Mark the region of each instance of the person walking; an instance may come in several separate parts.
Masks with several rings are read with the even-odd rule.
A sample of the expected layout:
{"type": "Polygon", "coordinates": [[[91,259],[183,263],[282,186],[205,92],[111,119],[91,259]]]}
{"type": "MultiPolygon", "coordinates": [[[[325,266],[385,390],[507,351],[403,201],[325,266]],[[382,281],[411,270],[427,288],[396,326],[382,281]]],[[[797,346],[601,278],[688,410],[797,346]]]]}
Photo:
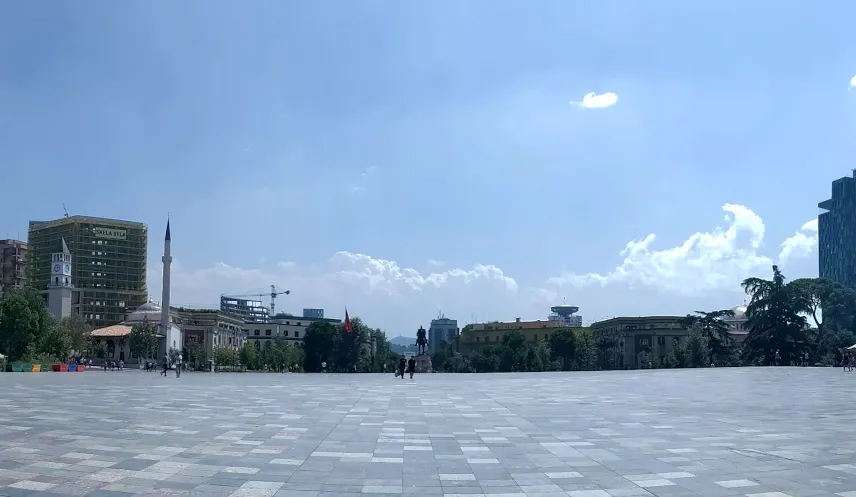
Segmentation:
{"type": "Polygon", "coordinates": [[[169,368],[169,362],[168,357],[166,354],[163,359],[163,370],[160,374],[165,377],[167,376],[167,372],[169,368]]]}
{"type": "Polygon", "coordinates": [[[411,357],[408,362],[408,368],[410,376],[410,379],[412,379],[415,372],[416,362],[414,357],[411,357]]]}
{"type": "Polygon", "coordinates": [[[177,357],[176,368],[176,378],[180,377],[183,363],[183,359],[181,354],[180,353],[177,357]]]}
{"type": "Polygon", "coordinates": [[[398,376],[400,376],[403,380],[404,378],[405,370],[407,361],[406,360],[404,356],[399,357],[398,370],[398,376]]]}

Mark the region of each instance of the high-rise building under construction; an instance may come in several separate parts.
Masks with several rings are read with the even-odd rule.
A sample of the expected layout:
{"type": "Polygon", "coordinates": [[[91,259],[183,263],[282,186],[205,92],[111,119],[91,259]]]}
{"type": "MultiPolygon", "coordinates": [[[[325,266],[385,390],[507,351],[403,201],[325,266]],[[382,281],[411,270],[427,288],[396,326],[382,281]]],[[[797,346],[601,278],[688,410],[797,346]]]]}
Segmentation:
{"type": "Polygon", "coordinates": [[[30,221],[28,233],[28,248],[27,280],[36,288],[46,292],[51,281],[52,267],[52,254],[62,251],[63,239],[72,257],[71,282],[74,288],[71,305],[71,314],[79,314],[96,328],[108,326],[122,322],[133,310],[147,301],[148,294],[146,282],[147,260],[147,226],[141,223],[120,220],[83,216],[71,216],[51,221],[30,221]]]}

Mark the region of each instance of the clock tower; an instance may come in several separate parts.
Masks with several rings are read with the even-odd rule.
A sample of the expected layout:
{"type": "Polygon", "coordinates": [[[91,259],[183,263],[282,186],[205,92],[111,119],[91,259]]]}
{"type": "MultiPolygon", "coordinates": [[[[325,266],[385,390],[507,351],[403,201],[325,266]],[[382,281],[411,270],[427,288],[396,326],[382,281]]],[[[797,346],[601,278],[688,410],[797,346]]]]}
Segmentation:
{"type": "Polygon", "coordinates": [[[74,287],[71,282],[71,271],[72,257],[63,237],[62,242],[61,252],[51,254],[51,273],[50,282],[48,286],[48,310],[56,319],[61,319],[70,315],[71,313],[72,291],[74,287]]]}

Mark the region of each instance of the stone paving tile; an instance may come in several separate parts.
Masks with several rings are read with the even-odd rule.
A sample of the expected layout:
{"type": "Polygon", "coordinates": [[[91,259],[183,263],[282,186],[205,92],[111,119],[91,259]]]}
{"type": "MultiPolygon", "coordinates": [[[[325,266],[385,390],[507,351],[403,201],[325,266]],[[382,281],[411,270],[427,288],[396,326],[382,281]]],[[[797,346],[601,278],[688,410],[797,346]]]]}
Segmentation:
{"type": "Polygon", "coordinates": [[[419,375],[413,380],[398,381],[390,375],[185,374],[180,380],[134,371],[107,373],[92,371],[82,375],[5,373],[0,376],[0,496],[122,496],[133,495],[214,497],[269,496],[319,497],[326,496],[645,497],[856,497],[856,414],[838,393],[852,391],[856,376],[833,369],[795,368],[719,369],[699,370],[477,375],[419,375]]]}

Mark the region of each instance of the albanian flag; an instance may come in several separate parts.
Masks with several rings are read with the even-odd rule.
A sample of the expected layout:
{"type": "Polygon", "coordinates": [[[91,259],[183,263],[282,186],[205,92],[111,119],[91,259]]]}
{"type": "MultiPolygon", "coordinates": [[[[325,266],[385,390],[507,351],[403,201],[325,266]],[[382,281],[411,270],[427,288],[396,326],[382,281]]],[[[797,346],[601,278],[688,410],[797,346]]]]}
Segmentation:
{"type": "Polygon", "coordinates": [[[352,329],[352,327],[348,313],[347,309],[346,307],[345,312],[344,329],[347,333],[351,333],[352,329]]]}

